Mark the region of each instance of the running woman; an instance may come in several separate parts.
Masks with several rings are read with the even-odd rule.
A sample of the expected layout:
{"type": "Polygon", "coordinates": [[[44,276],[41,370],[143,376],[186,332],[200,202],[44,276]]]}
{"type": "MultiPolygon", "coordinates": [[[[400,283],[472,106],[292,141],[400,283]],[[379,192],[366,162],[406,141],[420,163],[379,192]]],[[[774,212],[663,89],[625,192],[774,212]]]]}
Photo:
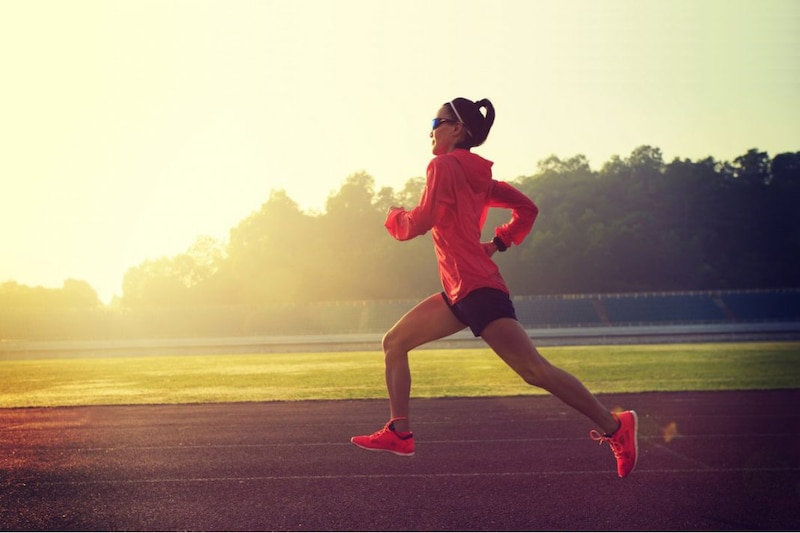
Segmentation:
{"type": "Polygon", "coordinates": [[[433,158],[427,168],[426,185],[418,205],[410,210],[395,206],[389,210],[385,225],[391,235],[402,242],[431,231],[435,249],[443,292],[429,296],[404,315],[384,336],[382,346],[385,356],[385,375],[389,398],[390,418],[383,428],[373,434],[353,437],[350,442],[364,449],[410,456],[416,451],[409,420],[411,380],[408,353],[413,349],[469,327],[475,336],[479,336],[528,384],[544,389],[594,422],[601,430],[591,430],[590,436],[601,443],[608,442],[616,458],[618,476],[625,477],[633,470],[637,459],[637,417],[634,411],[612,413],[574,376],[550,364],[538,351],[517,318],[507,287],[491,255],[522,243],[532,227],[539,210],[530,199],[510,185],[492,178],[491,162],[469,151],[485,142],[496,116],[492,104],[487,98],[476,102],[463,98],[456,98],[440,107],[433,120],[431,133],[433,158]],[[481,242],[481,232],[489,207],[510,209],[511,219],[497,228],[492,242],[481,242]]]}

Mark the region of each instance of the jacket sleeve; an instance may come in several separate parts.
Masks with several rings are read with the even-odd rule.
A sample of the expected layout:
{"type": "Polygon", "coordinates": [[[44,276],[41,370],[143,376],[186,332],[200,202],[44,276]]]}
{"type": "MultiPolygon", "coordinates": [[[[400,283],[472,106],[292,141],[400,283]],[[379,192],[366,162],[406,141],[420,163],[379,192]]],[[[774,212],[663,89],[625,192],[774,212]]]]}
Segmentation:
{"type": "Polygon", "coordinates": [[[519,245],[531,230],[538,213],[538,207],[528,197],[512,186],[504,182],[494,181],[492,190],[487,206],[510,209],[512,212],[510,221],[500,226],[495,229],[495,236],[501,239],[506,246],[513,244],[519,245]]]}
{"type": "Polygon", "coordinates": [[[424,234],[431,229],[439,218],[441,212],[454,202],[454,197],[452,189],[452,169],[442,164],[435,164],[435,159],[428,167],[425,187],[417,206],[409,211],[399,207],[391,209],[386,218],[385,226],[391,235],[398,240],[405,241],[424,234]]]}

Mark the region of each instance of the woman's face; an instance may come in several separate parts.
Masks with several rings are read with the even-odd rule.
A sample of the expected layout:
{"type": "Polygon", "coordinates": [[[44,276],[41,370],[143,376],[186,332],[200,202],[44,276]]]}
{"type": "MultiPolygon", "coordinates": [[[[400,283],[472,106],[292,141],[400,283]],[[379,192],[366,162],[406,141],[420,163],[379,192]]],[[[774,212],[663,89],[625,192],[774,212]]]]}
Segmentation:
{"type": "Polygon", "coordinates": [[[454,150],[456,145],[459,141],[463,131],[463,124],[459,123],[452,114],[451,108],[447,105],[443,105],[438,111],[435,116],[439,121],[438,125],[431,130],[430,135],[432,142],[432,151],[433,155],[442,155],[450,152],[454,150]]]}

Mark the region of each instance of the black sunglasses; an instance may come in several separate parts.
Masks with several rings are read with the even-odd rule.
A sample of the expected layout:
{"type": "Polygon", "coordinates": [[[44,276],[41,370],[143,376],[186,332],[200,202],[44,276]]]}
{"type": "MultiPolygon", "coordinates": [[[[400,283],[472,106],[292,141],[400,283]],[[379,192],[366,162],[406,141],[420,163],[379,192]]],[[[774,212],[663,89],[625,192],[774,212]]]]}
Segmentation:
{"type": "Polygon", "coordinates": [[[444,123],[448,122],[451,123],[456,123],[458,122],[451,119],[445,118],[437,118],[439,117],[432,119],[432,130],[435,130],[444,123]]]}

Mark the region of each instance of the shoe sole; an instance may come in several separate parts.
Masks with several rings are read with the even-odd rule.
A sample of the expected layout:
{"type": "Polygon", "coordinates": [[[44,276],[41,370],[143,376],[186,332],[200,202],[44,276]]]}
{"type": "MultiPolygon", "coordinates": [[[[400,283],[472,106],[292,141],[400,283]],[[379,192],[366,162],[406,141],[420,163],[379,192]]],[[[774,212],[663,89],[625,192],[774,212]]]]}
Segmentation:
{"type": "Polygon", "coordinates": [[[352,444],[361,449],[374,452],[386,452],[391,453],[398,456],[409,457],[416,455],[414,451],[410,452],[401,452],[389,449],[381,448],[374,448],[366,447],[355,442],[352,439],[351,442],[352,444]]]}
{"type": "Polygon", "coordinates": [[[628,474],[632,473],[635,468],[638,461],[638,416],[635,411],[631,410],[632,415],[634,424],[633,423],[634,441],[634,462],[633,466],[628,474]]]}

